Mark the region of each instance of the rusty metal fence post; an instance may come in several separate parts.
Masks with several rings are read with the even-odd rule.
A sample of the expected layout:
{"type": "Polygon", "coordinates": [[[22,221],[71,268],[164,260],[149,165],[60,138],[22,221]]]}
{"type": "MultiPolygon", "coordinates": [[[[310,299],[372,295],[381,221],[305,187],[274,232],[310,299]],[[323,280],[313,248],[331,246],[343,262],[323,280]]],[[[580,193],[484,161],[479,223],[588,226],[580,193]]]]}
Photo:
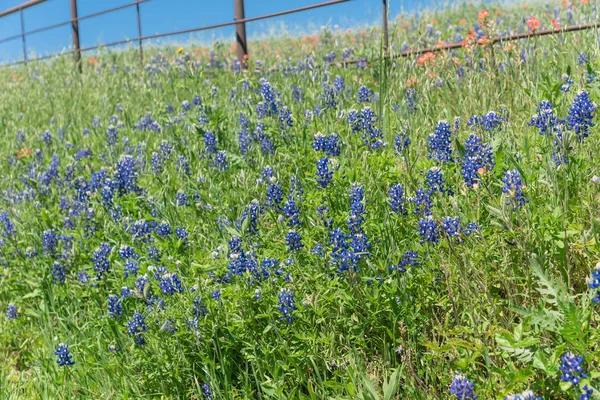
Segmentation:
{"type": "Polygon", "coordinates": [[[26,65],[27,63],[27,50],[26,39],[24,23],[23,9],[21,7],[20,12],[21,33],[22,41],[23,51],[24,61],[26,65]]]}
{"type": "Polygon", "coordinates": [[[72,37],[74,49],[74,53],[75,61],[77,67],[80,73],[82,71],[81,60],[81,56],[79,34],[78,19],[77,4],[77,0],[71,0],[70,3],[72,24],[72,37]]]}
{"type": "MultiPolygon", "coordinates": [[[[242,68],[247,69],[247,52],[246,29],[245,22],[236,24],[236,33],[237,53],[237,57],[242,66],[242,68]]],[[[243,20],[245,19],[244,0],[234,0],[234,21],[243,20]]]]}
{"type": "Polygon", "coordinates": [[[140,64],[143,68],[143,58],[144,60],[143,52],[142,35],[141,20],[140,7],[139,0],[136,0],[137,23],[138,29],[139,46],[140,60],[140,64]]]}
{"type": "Polygon", "coordinates": [[[382,0],[382,4],[383,6],[382,10],[383,16],[383,22],[382,26],[383,34],[383,50],[384,56],[388,55],[389,48],[388,25],[388,13],[387,0],[382,0]]]}

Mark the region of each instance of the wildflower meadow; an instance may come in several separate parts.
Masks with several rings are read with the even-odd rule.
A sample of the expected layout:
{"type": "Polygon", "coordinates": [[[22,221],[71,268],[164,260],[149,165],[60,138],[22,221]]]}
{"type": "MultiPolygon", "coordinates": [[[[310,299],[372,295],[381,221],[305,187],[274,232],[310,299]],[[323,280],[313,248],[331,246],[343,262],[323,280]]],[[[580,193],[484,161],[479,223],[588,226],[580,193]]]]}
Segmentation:
{"type": "Polygon", "coordinates": [[[284,34],[251,42],[247,70],[227,40],[206,47],[192,43],[148,48],[142,65],[133,47],[84,55],[80,74],[70,55],[0,70],[0,397],[8,399],[460,399],[600,399],[600,134],[597,111],[600,94],[600,36],[597,28],[567,33],[566,27],[599,21],[594,0],[552,3],[461,5],[394,17],[390,22],[390,57],[385,57],[381,28],[347,29],[326,26],[311,36],[284,34]],[[555,34],[510,41],[490,41],[494,37],[552,29],[555,34]],[[458,43],[459,48],[400,57],[401,52],[458,43]]]}

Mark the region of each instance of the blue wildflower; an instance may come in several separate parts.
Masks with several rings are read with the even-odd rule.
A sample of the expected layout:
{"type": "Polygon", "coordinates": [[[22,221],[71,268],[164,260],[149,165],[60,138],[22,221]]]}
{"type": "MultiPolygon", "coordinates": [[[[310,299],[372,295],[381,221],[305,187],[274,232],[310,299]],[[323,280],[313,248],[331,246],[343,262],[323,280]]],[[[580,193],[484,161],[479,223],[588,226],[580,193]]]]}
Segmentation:
{"type": "Polygon", "coordinates": [[[282,314],[280,320],[285,320],[290,324],[293,320],[292,312],[297,309],[295,305],[294,294],[290,290],[286,288],[282,288],[278,296],[278,309],[282,314]]]}
{"type": "Polygon", "coordinates": [[[409,251],[404,253],[401,258],[397,264],[389,267],[389,271],[397,271],[402,273],[406,272],[409,266],[415,266],[419,265],[418,258],[418,253],[415,251],[409,251]]]}
{"type": "Polygon", "coordinates": [[[365,102],[369,102],[372,100],[373,94],[371,90],[366,87],[366,86],[362,85],[358,90],[357,95],[357,101],[359,104],[365,102]]]}
{"type": "Polygon", "coordinates": [[[288,251],[292,252],[293,251],[298,251],[305,245],[303,245],[301,236],[297,231],[293,230],[289,230],[286,236],[286,244],[288,248],[288,251]]]}
{"type": "Polygon", "coordinates": [[[15,319],[19,317],[19,315],[17,306],[13,303],[9,303],[6,309],[5,315],[7,319],[15,319]]]}
{"type": "Polygon", "coordinates": [[[396,184],[389,189],[388,193],[390,206],[393,212],[400,215],[406,215],[404,192],[404,187],[400,184],[396,184]]]}
{"type": "Polygon", "coordinates": [[[57,361],[58,366],[62,367],[65,366],[70,366],[75,364],[75,363],[71,354],[68,348],[68,345],[64,343],[59,343],[55,352],[53,353],[59,358],[55,361],[57,361]]]}
{"type": "Polygon", "coordinates": [[[97,280],[100,280],[104,274],[108,272],[110,267],[110,262],[108,258],[113,248],[107,243],[102,243],[98,248],[93,254],[92,260],[95,266],[94,269],[97,274],[97,280]]]}
{"type": "Polygon", "coordinates": [[[478,136],[471,134],[465,144],[465,155],[463,160],[461,173],[468,187],[472,187],[479,183],[480,179],[480,171],[489,170],[493,169],[495,165],[494,156],[490,145],[482,142],[478,136]]]}
{"type": "Polygon", "coordinates": [[[52,278],[52,282],[60,284],[64,284],[65,280],[65,269],[63,265],[58,262],[55,262],[52,266],[52,270],[51,274],[53,279],[52,278]]]}
{"type": "Polygon", "coordinates": [[[438,229],[438,223],[430,216],[418,221],[418,231],[421,237],[421,241],[424,242],[438,243],[439,239],[440,233],[438,229]]]}
{"type": "Polygon", "coordinates": [[[449,123],[445,121],[440,121],[437,126],[434,133],[430,135],[428,140],[429,144],[429,150],[428,159],[434,159],[440,162],[453,162],[451,144],[451,137],[452,131],[449,123]]]}
{"type": "Polygon", "coordinates": [[[456,374],[452,381],[450,388],[450,394],[455,396],[459,400],[473,400],[478,398],[478,396],[474,394],[474,384],[468,380],[466,376],[459,373],[460,374],[456,374]]]}
{"type": "Polygon", "coordinates": [[[580,141],[583,142],[590,132],[590,128],[594,126],[593,118],[597,107],[591,101],[587,92],[580,92],[574,100],[572,105],[568,113],[567,125],[569,129],[574,131],[577,135],[580,141]]]}
{"type": "MultiPolygon", "coordinates": [[[[528,201],[525,197],[522,189],[525,187],[521,178],[521,176],[518,170],[507,170],[504,177],[502,179],[504,186],[502,190],[503,193],[508,195],[510,198],[514,198],[517,205],[521,207],[525,205],[528,201]]],[[[511,200],[508,200],[507,204],[511,204],[511,200]]]]}
{"type": "Polygon", "coordinates": [[[585,360],[582,356],[577,355],[571,352],[566,352],[561,357],[561,361],[562,363],[559,369],[562,373],[561,380],[565,382],[570,382],[574,386],[578,386],[581,380],[587,378],[588,376],[585,372],[583,364],[585,360]]]}
{"type": "Polygon", "coordinates": [[[226,152],[221,150],[222,151],[217,152],[213,165],[214,166],[219,170],[221,171],[225,171],[230,168],[229,167],[228,160],[226,152]]]}
{"type": "Polygon", "coordinates": [[[145,339],[142,333],[148,330],[148,328],[145,322],[145,318],[139,311],[135,311],[134,315],[128,322],[126,326],[128,334],[134,337],[135,343],[139,345],[143,345],[145,343],[145,339]]]}
{"type": "Polygon", "coordinates": [[[108,296],[108,310],[110,318],[116,318],[122,315],[123,313],[123,306],[121,300],[118,296],[112,294],[108,296]]]}

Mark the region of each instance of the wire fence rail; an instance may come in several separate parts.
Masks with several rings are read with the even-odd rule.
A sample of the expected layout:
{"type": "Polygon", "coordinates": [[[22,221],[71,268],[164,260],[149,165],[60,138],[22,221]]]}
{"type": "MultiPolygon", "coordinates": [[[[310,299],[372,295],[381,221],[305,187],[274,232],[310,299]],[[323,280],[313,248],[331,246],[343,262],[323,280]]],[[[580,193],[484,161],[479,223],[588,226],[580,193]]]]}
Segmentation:
{"type": "MultiPolygon", "coordinates": [[[[21,33],[0,39],[0,44],[9,41],[21,38],[23,45],[23,59],[5,65],[16,65],[34,61],[39,61],[65,54],[64,51],[29,59],[27,53],[27,36],[37,33],[68,25],[72,25],[72,32],[73,48],[66,53],[73,53],[77,67],[81,70],[81,53],[87,51],[137,42],[140,61],[142,64],[144,59],[143,50],[143,42],[154,39],[215,29],[235,25],[236,31],[237,56],[243,67],[247,68],[248,49],[245,24],[247,23],[310,10],[348,2],[351,0],[330,0],[310,5],[248,18],[245,17],[244,0],[234,0],[234,21],[225,22],[188,29],[150,35],[142,35],[142,16],[140,10],[140,5],[153,0],[140,0],[80,17],[77,12],[77,0],[70,0],[71,19],[69,20],[25,32],[23,11],[29,8],[46,2],[48,0],[31,0],[1,12],[0,18],[16,13],[20,14],[21,33]],[[81,48],[79,38],[79,21],[85,20],[132,7],[136,7],[138,38],[127,39],[81,48]]],[[[385,8],[388,0],[382,0],[385,8]]]]}
{"type": "MultiPolygon", "coordinates": [[[[352,0],[330,0],[310,5],[248,18],[245,17],[244,0],[234,0],[234,17],[232,21],[164,33],[149,35],[142,35],[142,22],[140,5],[153,0],[139,0],[94,13],[79,17],[77,10],[77,0],[70,0],[71,19],[69,20],[28,31],[25,31],[23,11],[27,9],[46,2],[48,0],[30,0],[18,5],[0,12],[0,18],[17,13],[20,13],[20,21],[21,33],[6,37],[0,39],[0,44],[21,38],[23,50],[23,60],[3,65],[8,66],[43,60],[70,53],[74,55],[76,67],[81,71],[81,53],[87,51],[127,44],[137,43],[140,63],[144,63],[143,43],[148,40],[209,30],[231,26],[236,26],[236,50],[237,58],[243,68],[247,68],[248,47],[246,35],[246,23],[272,18],[348,2],[352,0]],[[79,37],[79,22],[132,7],[136,8],[138,38],[127,39],[81,48],[79,37]],[[73,48],[66,52],[58,52],[30,59],[27,54],[27,36],[71,24],[73,48]]],[[[382,32],[381,41],[383,59],[390,59],[424,54],[450,50],[464,47],[464,43],[455,43],[427,48],[415,49],[397,53],[391,53],[389,45],[388,12],[388,0],[373,0],[382,2],[382,32]]],[[[545,29],[510,35],[499,36],[469,44],[476,46],[488,46],[496,43],[591,29],[600,28],[600,23],[589,23],[564,27],[560,29],[545,29]]],[[[340,62],[345,65],[355,63],[360,60],[347,60],[340,62]]]]}

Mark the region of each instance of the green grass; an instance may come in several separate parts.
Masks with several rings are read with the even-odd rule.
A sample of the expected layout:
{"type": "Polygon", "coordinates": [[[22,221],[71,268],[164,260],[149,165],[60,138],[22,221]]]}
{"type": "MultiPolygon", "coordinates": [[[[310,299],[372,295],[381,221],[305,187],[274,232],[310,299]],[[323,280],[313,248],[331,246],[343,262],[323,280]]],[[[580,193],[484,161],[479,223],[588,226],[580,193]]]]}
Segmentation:
{"type": "MultiPolygon", "coordinates": [[[[568,163],[557,167],[552,159],[553,141],[528,124],[542,99],[552,101],[556,115],[564,119],[580,89],[599,102],[599,81],[588,82],[589,73],[597,73],[600,50],[596,29],[436,54],[434,62],[420,67],[416,57],[375,61],[382,52],[379,29],[351,33],[322,31],[314,45],[286,35],[253,44],[249,71],[234,73],[227,45],[217,43],[215,59],[225,65],[221,69],[190,45],[179,55],[174,46],[148,51],[148,70],[141,69],[134,50],[98,53],[94,65],[85,56],[81,76],[68,58],[0,70],[0,171],[1,203],[16,231],[1,238],[0,309],[15,302],[21,315],[16,319],[0,318],[0,392],[9,399],[48,398],[203,398],[202,384],[209,384],[215,399],[448,399],[451,380],[459,370],[473,382],[480,399],[498,399],[530,388],[545,399],[578,399],[583,384],[599,387],[598,310],[591,301],[596,292],[585,283],[600,256],[599,186],[591,181],[598,171],[600,135],[596,126],[581,144],[569,130],[568,163]],[[389,187],[402,183],[407,199],[426,186],[426,172],[438,166],[455,195],[432,194],[432,217],[438,222],[447,216],[460,218],[462,226],[474,221],[482,228],[459,243],[442,235],[438,244],[423,243],[417,230],[420,217],[408,201],[406,215],[393,214],[387,200],[389,187]],[[340,272],[331,257],[330,233],[316,209],[327,205],[331,226],[348,232],[349,189],[359,182],[365,193],[364,233],[370,239],[370,255],[362,255],[357,271],[340,272]],[[263,155],[258,142],[243,156],[238,143],[240,112],[250,120],[249,134],[258,124],[259,79],[266,78],[292,113],[293,126],[281,130],[277,115],[263,118],[264,131],[275,147],[273,154],[263,155]],[[87,190],[80,215],[68,217],[79,188],[103,167],[111,180],[123,153],[135,158],[140,192],[114,193],[113,205],[122,215],[117,221],[99,191],[87,190]],[[271,166],[287,200],[293,175],[304,188],[299,203],[303,249],[292,253],[286,247],[287,224],[282,211],[266,205],[267,183],[257,183],[265,166],[271,166]],[[227,271],[229,240],[238,235],[258,264],[267,258],[277,259],[283,271],[260,282],[252,281],[249,273],[221,283],[216,278],[227,271]],[[377,94],[370,105],[387,146],[372,151],[346,121],[350,110],[361,110],[365,104],[357,104],[357,90],[363,85],[377,94]],[[493,147],[495,167],[482,174],[479,186],[468,189],[460,172],[466,140],[472,132],[493,147]],[[138,276],[149,275],[149,287],[124,300],[121,318],[109,318],[107,296],[135,286],[135,277],[124,278],[120,245],[131,245],[140,256],[138,276]],[[316,178],[316,161],[324,155],[310,148],[317,133],[338,134],[344,144],[331,185],[321,189],[316,178]],[[442,164],[428,157],[428,139],[440,120],[452,121],[461,118],[451,144],[456,162],[442,164]],[[568,351],[584,356],[589,377],[577,389],[560,381],[560,356],[568,351]],[[169,223],[174,233],[163,238],[152,232],[152,243],[135,240],[126,228],[141,219],[169,223]],[[505,170],[519,170],[528,204],[514,208],[512,197],[501,192],[505,170]],[[500,130],[488,131],[468,126],[469,117],[503,109],[508,117],[500,130]],[[179,276],[186,291],[166,296],[153,276],[158,264],[179,276]],[[332,50],[340,61],[344,47],[373,62],[368,68],[324,64],[323,57],[332,50]],[[110,271],[96,281],[92,254],[103,241],[111,244],[110,271]],[[205,150],[205,132],[215,132],[218,150],[225,151],[230,168],[220,172],[205,150]],[[145,345],[136,345],[125,327],[136,310],[146,317],[145,345]],[[281,320],[277,296],[284,287],[296,296],[292,323],[281,320]],[[330,85],[340,75],[347,89],[336,95],[337,109],[324,107],[323,81],[330,85]],[[42,233],[50,230],[72,238],[72,249],[61,240],[54,255],[43,250],[42,233]],[[153,173],[150,162],[164,140],[174,147],[160,174],[153,173]],[[262,206],[256,235],[241,216],[255,198],[262,206]],[[402,273],[388,269],[408,251],[417,251],[419,264],[402,273]],[[60,368],[53,353],[60,342],[68,343],[75,365],[60,368]],[[42,181],[54,154],[60,159],[58,179],[46,186],[42,181]],[[196,328],[188,328],[197,296],[208,309],[196,328]],[[106,145],[111,115],[120,121],[117,144],[106,145]],[[162,132],[134,128],[149,111],[162,132]],[[53,281],[52,267],[58,257],[66,272],[64,285],[53,281]],[[406,134],[412,142],[407,152],[395,153],[394,138],[406,134]],[[203,104],[181,115],[181,103],[199,94],[203,104]],[[408,85],[417,92],[416,110],[410,113],[405,97],[408,85]],[[188,206],[176,206],[176,195],[181,189],[190,197],[188,206]],[[161,261],[152,261],[146,252],[150,244],[160,249],[161,261]],[[175,236],[175,227],[185,227],[190,245],[175,236]],[[568,93],[560,90],[565,73],[574,81],[568,93]],[[174,335],[160,330],[168,319],[177,326],[174,335]],[[178,157],[186,158],[192,173],[181,173],[178,157]],[[166,306],[147,307],[152,296],[165,300],[166,306]],[[81,149],[91,149],[93,156],[77,160],[75,156],[81,149]],[[310,252],[318,242],[324,247],[325,258],[310,252]],[[315,65],[297,69],[310,52],[315,65]],[[78,272],[87,270],[91,282],[79,283],[78,272]],[[578,64],[579,52],[587,53],[590,63],[578,64]],[[303,99],[295,101],[292,86],[299,86],[303,99]],[[43,142],[46,129],[52,134],[52,144],[43,142]],[[92,118],[99,117],[102,125],[94,128],[92,118]],[[222,216],[232,225],[220,227],[222,216]],[[220,302],[211,295],[221,289],[220,302]],[[63,196],[71,205],[60,208],[63,196]]],[[[478,6],[464,6],[400,18],[391,27],[392,54],[405,43],[423,48],[465,33],[477,18],[478,6]],[[426,27],[435,20],[431,35],[426,27]]],[[[550,27],[545,6],[488,6],[493,17],[498,9],[500,21],[487,28],[489,36],[521,28],[523,19],[535,14],[550,27]]],[[[572,24],[595,19],[590,5],[577,5],[572,24]]],[[[561,25],[569,25],[567,11],[559,5],[561,25]]]]}

